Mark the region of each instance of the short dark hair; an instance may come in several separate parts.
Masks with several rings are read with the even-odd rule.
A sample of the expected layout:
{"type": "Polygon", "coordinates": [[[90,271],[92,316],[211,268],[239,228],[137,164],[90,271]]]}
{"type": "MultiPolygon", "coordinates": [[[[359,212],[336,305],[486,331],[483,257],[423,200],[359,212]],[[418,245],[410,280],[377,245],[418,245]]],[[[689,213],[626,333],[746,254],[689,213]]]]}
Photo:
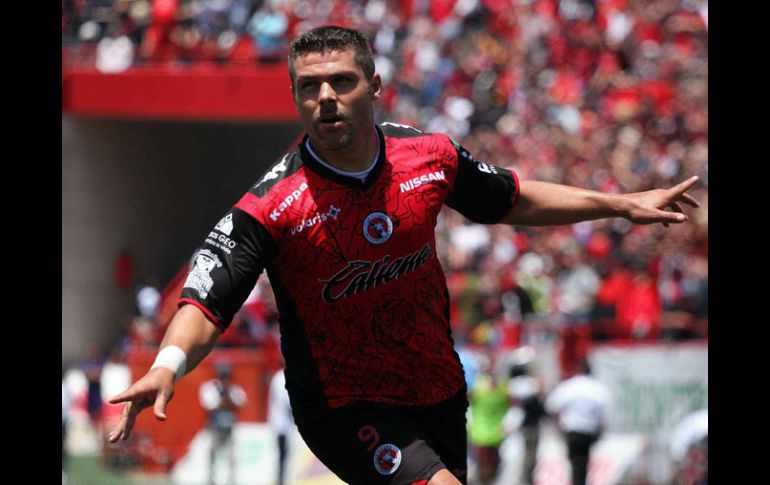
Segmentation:
{"type": "Polygon", "coordinates": [[[371,49],[367,37],[359,31],[334,25],[328,25],[312,29],[293,40],[290,45],[288,60],[289,73],[293,87],[296,75],[294,68],[294,60],[300,55],[310,53],[324,53],[330,51],[346,50],[350,48],[354,49],[356,63],[361,67],[367,81],[371,81],[375,71],[375,66],[371,49]]]}

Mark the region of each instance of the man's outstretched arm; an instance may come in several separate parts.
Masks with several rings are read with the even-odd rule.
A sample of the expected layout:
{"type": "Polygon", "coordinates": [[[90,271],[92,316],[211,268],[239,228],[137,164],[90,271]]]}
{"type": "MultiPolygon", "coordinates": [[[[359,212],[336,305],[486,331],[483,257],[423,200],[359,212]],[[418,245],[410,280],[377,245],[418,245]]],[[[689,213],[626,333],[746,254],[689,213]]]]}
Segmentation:
{"type": "Polygon", "coordinates": [[[545,226],[571,224],[582,221],[614,217],[623,217],[635,223],[642,224],[662,223],[665,225],[684,222],[687,218],[681,204],[685,203],[693,207],[701,205],[687,191],[697,182],[698,177],[694,176],[668,189],[655,189],[649,191],[625,194],[606,193],[551,183],[535,181],[521,181],[518,201],[500,223],[527,226],[545,226]]]}
{"type": "MultiPolygon", "coordinates": [[[[174,388],[175,372],[165,367],[154,367],[125,391],[109,400],[110,404],[126,403],[119,422],[109,435],[109,441],[113,443],[129,437],[137,416],[143,409],[152,405],[155,417],[162,421],[166,419],[165,408],[173,396],[174,388]]],[[[178,347],[183,352],[186,359],[183,369],[180,369],[180,376],[194,369],[212,349],[221,331],[218,327],[208,320],[200,309],[193,305],[185,305],[175,315],[167,330],[160,347],[161,352],[173,346],[178,347]]],[[[173,349],[177,354],[180,350],[173,349]]]]}

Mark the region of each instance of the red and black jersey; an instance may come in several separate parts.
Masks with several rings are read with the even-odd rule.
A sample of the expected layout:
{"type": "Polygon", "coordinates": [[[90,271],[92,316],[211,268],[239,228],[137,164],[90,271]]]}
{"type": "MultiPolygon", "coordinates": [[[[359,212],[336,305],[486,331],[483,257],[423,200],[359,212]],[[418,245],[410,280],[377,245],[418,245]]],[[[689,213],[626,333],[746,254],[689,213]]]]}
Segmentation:
{"type": "Polygon", "coordinates": [[[225,329],[253,287],[263,268],[267,271],[280,313],[281,345],[286,364],[286,382],[296,417],[310,416],[318,406],[334,408],[361,400],[400,405],[434,404],[452,397],[464,384],[462,368],[450,334],[446,283],[435,249],[435,227],[440,210],[445,203],[476,223],[496,223],[510,210],[518,196],[518,180],[512,172],[474,160],[468,152],[445,135],[424,133],[410,127],[385,123],[377,127],[380,150],[375,166],[364,181],[340,175],[318,162],[308,150],[305,140],[270,168],[214,228],[197,254],[179,304],[194,303],[215,323],[225,329]]]}

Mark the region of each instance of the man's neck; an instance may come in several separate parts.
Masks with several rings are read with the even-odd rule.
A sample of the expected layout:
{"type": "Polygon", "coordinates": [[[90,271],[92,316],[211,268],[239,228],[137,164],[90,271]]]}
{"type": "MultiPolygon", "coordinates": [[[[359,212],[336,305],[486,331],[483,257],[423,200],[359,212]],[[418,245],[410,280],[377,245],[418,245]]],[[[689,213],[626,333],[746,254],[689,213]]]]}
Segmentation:
{"type": "Polygon", "coordinates": [[[345,149],[339,150],[331,150],[323,148],[310,138],[310,144],[314,152],[328,164],[342,171],[349,172],[359,172],[369,168],[378,151],[378,135],[376,130],[373,125],[372,129],[367,136],[363,137],[362,142],[356,146],[351,146],[345,149]]]}

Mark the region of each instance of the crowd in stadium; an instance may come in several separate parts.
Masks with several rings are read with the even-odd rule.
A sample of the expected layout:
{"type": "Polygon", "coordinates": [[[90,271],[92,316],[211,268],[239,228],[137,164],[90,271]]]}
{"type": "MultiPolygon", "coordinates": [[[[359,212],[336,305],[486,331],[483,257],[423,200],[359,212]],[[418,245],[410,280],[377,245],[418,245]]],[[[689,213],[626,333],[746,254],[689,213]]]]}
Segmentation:
{"type": "MultiPolygon", "coordinates": [[[[605,191],[632,192],[670,186],[694,174],[701,178],[693,193],[702,205],[685,225],[633,226],[622,219],[583,223],[556,229],[496,227],[473,225],[447,209],[439,220],[440,254],[448,275],[456,339],[488,347],[512,348],[522,344],[522,321],[595,338],[677,339],[707,336],[708,237],[707,2],[699,0],[444,0],[440,1],[264,0],[81,0],[63,2],[63,40],[73,59],[88,60],[88,45],[95,49],[91,60],[100,66],[217,63],[227,66],[284,60],[291,37],[313,26],[328,23],[359,27],[369,35],[386,88],[379,107],[378,119],[450,134],[481,161],[513,168],[521,178],[543,180],[605,191]],[[99,48],[109,41],[114,54],[120,38],[130,44],[131,62],[99,61],[99,48]]],[[[258,301],[243,312],[245,324],[273,319],[258,301]]]]}
{"type": "MultiPolygon", "coordinates": [[[[476,225],[446,208],[439,219],[437,249],[447,275],[454,338],[458,345],[490,351],[515,349],[550,335],[562,339],[562,366],[580,361],[588,341],[623,339],[639,341],[706,338],[708,334],[708,13],[706,0],[194,0],[63,0],[62,32],[65,63],[90,63],[106,73],[148,66],[181,68],[202,65],[229,68],[284,61],[290,39],[313,26],[329,23],[359,28],[369,36],[385,86],[377,119],[451,135],[479,160],[514,169],[520,178],[541,180],[612,192],[633,192],[671,186],[695,174],[701,178],[691,193],[701,204],[686,224],[644,226],[617,219],[547,229],[476,225]]],[[[229,329],[218,342],[222,346],[258,346],[277,353],[277,313],[267,279],[263,276],[229,329]]],[[[157,290],[153,305],[132,320],[122,348],[157,347],[164,330],[157,318],[157,290]]]]}

